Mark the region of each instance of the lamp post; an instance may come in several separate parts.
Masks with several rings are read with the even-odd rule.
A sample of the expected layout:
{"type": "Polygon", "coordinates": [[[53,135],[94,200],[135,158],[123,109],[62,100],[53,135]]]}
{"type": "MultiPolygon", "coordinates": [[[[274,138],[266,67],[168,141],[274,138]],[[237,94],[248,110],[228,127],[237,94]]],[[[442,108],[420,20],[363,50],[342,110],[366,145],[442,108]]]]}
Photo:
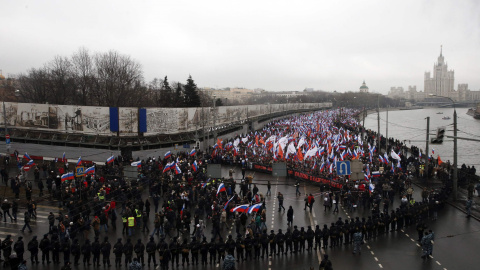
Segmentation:
{"type": "Polygon", "coordinates": [[[214,144],[217,138],[216,125],[216,110],[215,112],[216,106],[216,95],[213,95],[213,114],[214,112],[213,119],[213,123],[214,137],[214,142],[213,140],[214,144]]]}
{"type": "Polygon", "coordinates": [[[457,156],[457,116],[455,102],[452,98],[444,96],[435,95],[433,94],[429,94],[429,96],[433,96],[445,98],[450,100],[452,103],[454,110],[453,119],[454,117],[454,144],[453,148],[454,156],[454,169],[452,178],[453,184],[453,199],[457,201],[458,193],[458,177],[457,156]]]}

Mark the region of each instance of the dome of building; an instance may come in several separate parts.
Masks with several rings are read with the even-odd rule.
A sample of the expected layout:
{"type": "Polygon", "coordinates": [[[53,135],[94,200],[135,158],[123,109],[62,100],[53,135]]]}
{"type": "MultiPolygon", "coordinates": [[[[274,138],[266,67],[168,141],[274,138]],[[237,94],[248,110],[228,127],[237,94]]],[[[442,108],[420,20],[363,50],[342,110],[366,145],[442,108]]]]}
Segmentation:
{"type": "Polygon", "coordinates": [[[5,80],[5,78],[1,73],[0,76],[0,80],[5,80]]]}

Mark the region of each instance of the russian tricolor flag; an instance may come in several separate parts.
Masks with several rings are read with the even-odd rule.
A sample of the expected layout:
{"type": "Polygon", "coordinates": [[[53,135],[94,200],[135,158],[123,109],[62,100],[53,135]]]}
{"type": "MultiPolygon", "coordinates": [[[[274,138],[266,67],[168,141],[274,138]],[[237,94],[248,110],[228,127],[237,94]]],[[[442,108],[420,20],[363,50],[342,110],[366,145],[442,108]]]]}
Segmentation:
{"type": "Polygon", "coordinates": [[[34,161],[30,159],[27,164],[27,165],[32,166],[34,165],[34,161]]]}
{"type": "Polygon", "coordinates": [[[202,184],[202,188],[205,188],[208,184],[211,179],[209,177],[206,182],[202,184]]]}
{"type": "Polygon", "coordinates": [[[195,173],[198,169],[198,165],[196,161],[197,160],[195,160],[192,165],[192,168],[195,173]]]}
{"type": "Polygon", "coordinates": [[[216,196],[217,194],[217,197],[219,193],[222,192],[226,192],[226,189],[224,183],[221,183],[218,188],[216,196]]]}
{"type": "Polygon", "coordinates": [[[369,186],[369,192],[372,193],[373,192],[375,188],[374,184],[370,183],[369,186]]]}
{"type": "Polygon", "coordinates": [[[137,162],[132,162],[131,165],[132,166],[139,168],[141,167],[141,161],[135,161],[137,162]]]}
{"type": "Polygon", "coordinates": [[[168,163],[166,164],[164,169],[163,172],[164,173],[171,169],[174,165],[175,163],[173,162],[168,163]]]}
{"type": "Polygon", "coordinates": [[[238,212],[243,213],[248,211],[249,205],[250,204],[244,204],[246,205],[241,205],[233,208],[232,207],[231,212],[238,212]]]}
{"type": "Polygon", "coordinates": [[[250,214],[253,212],[258,212],[260,209],[263,203],[258,203],[260,204],[256,204],[249,207],[247,213],[250,214]]]}
{"type": "Polygon", "coordinates": [[[165,159],[166,159],[170,158],[172,154],[171,155],[171,151],[169,151],[165,153],[164,158],[165,159]]]}
{"type": "Polygon", "coordinates": [[[85,170],[85,173],[86,175],[91,174],[95,174],[95,166],[92,166],[88,168],[85,170]]]}
{"type": "Polygon", "coordinates": [[[181,174],[182,172],[179,167],[177,162],[175,165],[175,173],[177,174],[181,174]]]}
{"type": "Polygon", "coordinates": [[[192,150],[189,154],[191,157],[195,156],[196,152],[196,149],[195,148],[193,149],[192,150]]]}
{"type": "Polygon", "coordinates": [[[183,213],[185,208],[185,204],[184,203],[180,212],[180,216],[182,220],[183,218],[183,213]]]}
{"type": "Polygon", "coordinates": [[[81,166],[81,160],[82,162],[81,156],[80,156],[77,162],[77,166],[76,164],[77,168],[79,166],[81,166]]]}
{"type": "Polygon", "coordinates": [[[374,171],[376,172],[372,172],[372,177],[380,177],[380,175],[381,175],[379,171],[374,171]]]}
{"type": "Polygon", "coordinates": [[[108,158],[106,163],[108,164],[113,163],[115,158],[113,157],[115,156],[112,156],[108,158]]]}
{"type": "Polygon", "coordinates": [[[25,152],[24,158],[29,159],[27,160],[32,160],[28,154],[26,153],[25,152]]]}
{"type": "Polygon", "coordinates": [[[63,174],[61,177],[61,181],[63,182],[68,180],[72,180],[74,179],[74,175],[73,172],[68,172],[70,173],[63,174]]]}
{"type": "Polygon", "coordinates": [[[230,201],[232,201],[235,197],[235,195],[233,195],[225,204],[224,209],[226,210],[227,207],[230,201]]]}

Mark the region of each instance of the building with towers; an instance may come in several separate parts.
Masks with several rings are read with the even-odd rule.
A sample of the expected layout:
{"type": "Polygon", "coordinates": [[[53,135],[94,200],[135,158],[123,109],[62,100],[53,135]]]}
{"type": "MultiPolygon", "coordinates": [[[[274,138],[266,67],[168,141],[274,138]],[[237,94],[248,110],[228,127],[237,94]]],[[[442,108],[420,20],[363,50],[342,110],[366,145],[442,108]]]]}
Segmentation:
{"type": "Polygon", "coordinates": [[[363,93],[367,93],[369,92],[369,88],[366,86],[365,79],[359,89],[360,92],[363,93]]]}
{"type": "Polygon", "coordinates": [[[444,57],[442,54],[442,45],[441,47],[441,51],[436,63],[434,63],[433,72],[433,78],[430,72],[425,72],[424,79],[424,91],[427,96],[431,94],[442,96],[446,96],[450,97],[452,92],[454,92],[454,70],[448,70],[448,66],[444,59],[444,57]]]}

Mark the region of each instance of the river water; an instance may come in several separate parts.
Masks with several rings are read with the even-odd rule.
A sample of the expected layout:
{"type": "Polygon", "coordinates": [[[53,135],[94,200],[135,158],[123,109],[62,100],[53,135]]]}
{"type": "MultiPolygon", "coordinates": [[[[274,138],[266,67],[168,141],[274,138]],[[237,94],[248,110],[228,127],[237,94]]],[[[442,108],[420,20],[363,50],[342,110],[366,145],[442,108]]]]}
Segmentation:
{"type": "MultiPolygon", "coordinates": [[[[388,137],[400,140],[405,140],[407,145],[415,145],[421,149],[425,154],[426,126],[427,121],[425,117],[430,117],[430,138],[434,137],[438,127],[446,127],[445,135],[449,135],[453,136],[453,108],[426,108],[417,110],[397,110],[388,112],[388,137]],[[442,117],[450,116],[450,120],[443,120],[442,117]],[[444,114],[436,114],[440,112],[444,114]]],[[[467,138],[480,139],[480,121],[466,114],[468,108],[457,108],[457,136],[467,138]]],[[[464,140],[458,139],[458,164],[474,165],[476,168],[480,167],[480,142],[464,140]]],[[[433,147],[435,159],[439,155],[444,163],[449,160],[453,164],[453,139],[445,137],[443,144],[430,144],[429,149],[431,155],[433,147]]],[[[377,131],[378,127],[377,120],[377,113],[370,113],[365,120],[365,128],[377,131]]],[[[387,121],[387,112],[380,112],[380,133],[384,136],[386,135],[387,121]]]]}

